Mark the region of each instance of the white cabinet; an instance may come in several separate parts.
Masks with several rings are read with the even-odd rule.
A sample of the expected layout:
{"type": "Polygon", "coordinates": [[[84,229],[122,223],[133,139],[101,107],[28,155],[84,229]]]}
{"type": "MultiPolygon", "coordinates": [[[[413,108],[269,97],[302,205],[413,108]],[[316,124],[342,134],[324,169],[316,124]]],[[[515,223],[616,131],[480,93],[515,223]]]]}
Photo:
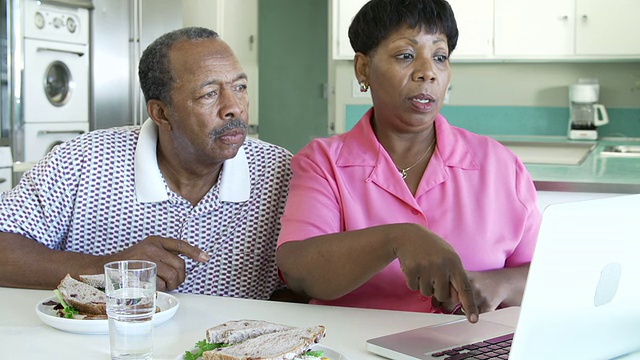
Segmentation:
{"type": "Polygon", "coordinates": [[[459,32],[458,42],[456,48],[452,53],[451,60],[455,61],[459,59],[476,59],[491,58],[493,54],[494,14],[494,0],[448,0],[454,12],[459,32]]]}
{"type": "Polygon", "coordinates": [[[495,57],[528,57],[570,55],[574,52],[575,0],[495,0],[495,57]]]}
{"type": "Polygon", "coordinates": [[[605,2],[598,0],[495,0],[495,58],[541,59],[586,59],[640,57],[640,41],[636,41],[640,35],[640,27],[636,19],[640,11],[640,0],[612,0],[605,2]]]}
{"type": "MultiPolygon", "coordinates": [[[[451,61],[497,61],[510,60],[525,61],[548,60],[562,61],[581,60],[640,60],[640,0],[466,0],[448,0],[455,14],[459,31],[458,44],[451,57],[451,61]]],[[[348,28],[353,17],[368,0],[332,0],[332,43],[333,59],[353,59],[354,54],[348,40],[348,28]]]]}
{"type": "Polygon", "coordinates": [[[640,0],[611,0],[607,1],[597,0],[578,0],[576,8],[576,54],[590,56],[608,55],[619,56],[640,56],[640,0]]]}
{"type": "Polygon", "coordinates": [[[353,18],[364,4],[368,2],[368,0],[332,0],[332,13],[333,25],[332,29],[333,33],[332,39],[333,59],[353,60],[355,54],[351,47],[348,35],[348,29],[353,18]]]}

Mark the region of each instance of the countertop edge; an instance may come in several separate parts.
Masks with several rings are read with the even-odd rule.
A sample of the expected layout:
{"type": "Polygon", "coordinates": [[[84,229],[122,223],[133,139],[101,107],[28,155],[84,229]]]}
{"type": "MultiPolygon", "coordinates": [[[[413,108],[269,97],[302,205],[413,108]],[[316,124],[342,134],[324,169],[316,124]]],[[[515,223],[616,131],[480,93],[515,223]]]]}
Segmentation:
{"type": "Polygon", "coordinates": [[[640,193],[640,184],[601,183],[568,182],[564,181],[538,181],[534,180],[534,185],[538,191],[549,191],[572,192],[610,193],[625,194],[636,194],[640,193]]]}

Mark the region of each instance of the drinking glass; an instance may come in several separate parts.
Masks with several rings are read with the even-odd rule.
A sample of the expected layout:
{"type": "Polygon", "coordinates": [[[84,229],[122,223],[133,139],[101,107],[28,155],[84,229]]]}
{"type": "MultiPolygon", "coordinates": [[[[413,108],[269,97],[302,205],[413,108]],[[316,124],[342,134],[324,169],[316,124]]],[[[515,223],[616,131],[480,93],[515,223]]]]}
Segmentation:
{"type": "Polygon", "coordinates": [[[104,265],[106,282],[105,291],[107,298],[107,312],[109,327],[111,359],[152,359],[153,341],[152,337],[153,329],[153,318],[156,308],[156,285],[157,267],[155,263],[149,261],[133,260],[109,262],[104,265]]]}

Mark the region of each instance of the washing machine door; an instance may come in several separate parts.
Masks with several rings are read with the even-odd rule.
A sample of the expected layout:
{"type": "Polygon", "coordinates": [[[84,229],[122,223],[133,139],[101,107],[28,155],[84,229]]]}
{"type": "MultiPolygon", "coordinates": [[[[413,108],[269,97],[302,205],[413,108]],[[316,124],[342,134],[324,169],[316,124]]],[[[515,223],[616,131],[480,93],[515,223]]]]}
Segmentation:
{"type": "Polygon", "coordinates": [[[71,90],[74,86],[73,79],[69,69],[66,64],[60,61],[52,61],[45,72],[44,83],[44,92],[49,102],[54,106],[59,107],[67,104],[71,96],[71,90]]]}
{"type": "Polygon", "coordinates": [[[89,57],[87,45],[71,44],[50,41],[31,39],[24,39],[24,61],[23,110],[25,123],[60,122],[89,122],[89,57]]]}

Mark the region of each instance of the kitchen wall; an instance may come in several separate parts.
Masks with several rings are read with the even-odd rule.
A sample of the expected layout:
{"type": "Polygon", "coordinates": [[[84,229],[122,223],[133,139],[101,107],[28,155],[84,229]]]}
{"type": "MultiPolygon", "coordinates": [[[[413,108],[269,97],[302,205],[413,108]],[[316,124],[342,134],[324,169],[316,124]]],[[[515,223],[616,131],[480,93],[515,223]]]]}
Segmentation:
{"type": "MultiPolygon", "coordinates": [[[[582,77],[598,78],[601,85],[600,102],[607,107],[611,123],[598,129],[601,136],[617,136],[640,137],[640,62],[590,63],[454,63],[452,65],[452,78],[449,102],[441,111],[451,123],[479,133],[491,135],[507,134],[512,135],[550,135],[565,136],[568,123],[568,86],[582,77]]],[[[353,61],[333,60],[335,95],[332,102],[336,133],[350,129],[371,104],[370,98],[353,97],[353,61]]]]}
{"type": "Polygon", "coordinates": [[[259,2],[259,36],[258,40],[259,52],[260,80],[259,94],[260,108],[260,139],[280,145],[295,153],[308,143],[312,138],[328,136],[329,89],[327,85],[329,78],[328,0],[264,0],[259,2]]]}

